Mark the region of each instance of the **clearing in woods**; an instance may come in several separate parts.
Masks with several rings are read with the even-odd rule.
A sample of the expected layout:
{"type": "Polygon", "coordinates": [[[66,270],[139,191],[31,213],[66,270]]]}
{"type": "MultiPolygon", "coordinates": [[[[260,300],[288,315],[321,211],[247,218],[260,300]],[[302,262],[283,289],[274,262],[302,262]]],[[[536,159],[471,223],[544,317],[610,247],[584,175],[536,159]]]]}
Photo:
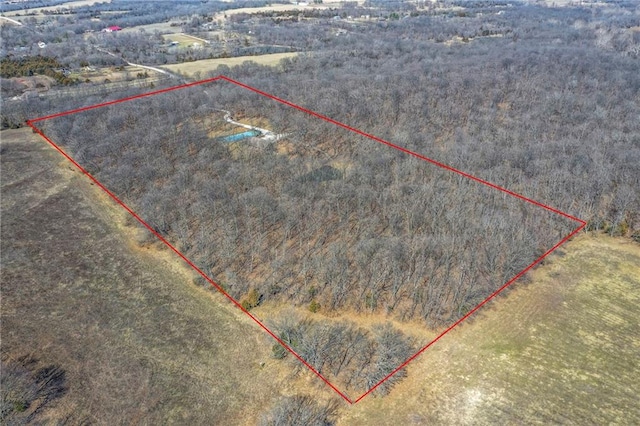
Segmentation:
{"type": "Polygon", "coordinates": [[[166,41],[173,42],[177,42],[181,47],[194,46],[192,45],[201,46],[204,44],[208,43],[208,41],[198,37],[193,36],[183,33],[175,33],[171,34],[166,34],[162,36],[166,41]]]}
{"type": "MultiPolygon", "coordinates": [[[[280,53],[260,55],[250,56],[241,56],[237,57],[199,60],[195,61],[169,65],[165,65],[161,67],[175,73],[182,74],[192,77],[197,71],[204,75],[208,72],[213,72],[219,67],[225,65],[229,67],[240,65],[246,62],[254,62],[260,65],[273,66],[277,66],[282,59],[295,57],[300,53],[294,52],[289,52],[285,53],[280,53]]],[[[173,35],[166,35],[167,38],[173,39],[173,35]]]]}

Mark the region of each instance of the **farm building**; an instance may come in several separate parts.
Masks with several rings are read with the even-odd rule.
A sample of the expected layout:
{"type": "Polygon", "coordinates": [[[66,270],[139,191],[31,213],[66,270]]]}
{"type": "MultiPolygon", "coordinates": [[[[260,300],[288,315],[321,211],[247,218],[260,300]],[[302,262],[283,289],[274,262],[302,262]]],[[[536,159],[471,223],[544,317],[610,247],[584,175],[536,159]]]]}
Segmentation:
{"type": "Polygon", "coordinates": [[[122,28],[118,26],[111,26],[101,30],[104,32],[108,32],[108,33],[120,31],[122,28]]]}

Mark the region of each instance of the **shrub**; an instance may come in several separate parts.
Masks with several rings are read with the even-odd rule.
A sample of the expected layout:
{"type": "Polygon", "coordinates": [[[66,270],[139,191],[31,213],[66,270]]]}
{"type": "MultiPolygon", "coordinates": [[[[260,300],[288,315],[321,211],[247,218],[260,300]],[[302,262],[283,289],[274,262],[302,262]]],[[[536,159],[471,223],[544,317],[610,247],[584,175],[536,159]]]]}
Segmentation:
{"type": "Polygon", "coordinates": [[[333,399],[320,404],[316,398],[306,395],[297,395],[292,397],[286,397],[281,400],[268,412],[264,414],[260,422],[260,426],[293,425],[322,426],[329,426],[334,424],[334,420],[338,412],[339,402],[333,399]]]}
{"type": "Polygon", "coordinates": [[[274,358],[277,359],[281,359],[285,358],[287,354],[287,349],[286,351],[285,347],[278,343],[277,343],[272,346],[272,353],[274,358]]]}
{"type": "Polygon", "coordinates": [[[245,310],[249,310],[259,305],[261,299],[260,295],[255,288],[252,288],[245,296],[241,301],[241,305],[245,310]]]}
{"type": "Polygon", "coordinates": [[[2,372],[0,376],[0,424],[45,424],[36,416],[41,415],[45,418],[54,408],[55,401],[67,393],[66,372],[58,366],[50,365],[39,368],[40,364],[37,360],[28,356],[24,356],[16,359],[0,359],[0,368],[2,372]]]}
{"type": "Polygon", "coordinates": [[[320,303],[318,303],[315,299],[313,300],[312,300],[309,306],[309,311],[313,313],[315,313],[319,311],[321,307],[320,303]]]}

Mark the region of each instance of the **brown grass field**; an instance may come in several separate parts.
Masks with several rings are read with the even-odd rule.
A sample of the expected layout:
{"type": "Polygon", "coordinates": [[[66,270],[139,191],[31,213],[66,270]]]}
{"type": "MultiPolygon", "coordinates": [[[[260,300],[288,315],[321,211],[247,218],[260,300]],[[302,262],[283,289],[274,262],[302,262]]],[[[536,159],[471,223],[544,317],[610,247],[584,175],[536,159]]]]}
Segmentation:
{"type": "Polygon", "coordinates": [[[214,71],[220,66],[225,65],[230,67],[240,65],[245,62],[249,61],[268,66],[276,66],[283,58],[293,58],[299,54],[295,52],[281,53],[252,56],[243,56],[230,58],[208,59],[162,66],[161,68],[191,77],[197,72],[204,74],[209,71],[214,71]]]}
{"type": "MultiPolygon", "coordinates": [[[[29,129],[0,131],[2,168],[1,309],[1,352],[3,364],[29,354],[42,365],[57,365],[66,372],[66,393],[35,415],[33,423],[56,424],[67,418],[67,424],[253,424],[281,395],[308,393],[319,399],[333,398],[333,392],[307,373],[292,378],[289,364],[271,358],[271,340],[248,318],[215,293],[193,285],[193,272],[173,254],[156,246],[139,247],[140,230],[114,202],[29,129]]],[[[530,274],[530,284],[516,283],[512,290],[435,344],[408,367],[408,376],[385,397],[369,396],[355,406],[344,405],[339,414],[338,425],[507,424],[640,424],[640,365],[640,245],[625,239],[582,233],[530,274]]],[[[407,333],[433,335],[415,324],[405,324],[407,333]]],[[[345,317],[363,324],[376,320],[345,313],[345,317]]],[[[282,307],[264,306],[262,314],[282,307]]],[[[20,420],[30,413],[17,413],[20,420]]]]}
{"type": "Polygon", "coordinates": [[[69,1],[59,5],[55,6],[38,7],[20,10],[12,11],[5,14],[7,16],[26,15],[24,14],[31,13],[42,14],[46,11],[55,11],[61,9],[70,9],[79,7],[92,5],[98,3],[110,3],[112,0],[77,0],[73,1],[69,1]]]}
{"type": "Polygon", "coordinates": [[[561,249],[561,255],[556,255],[532,273],[530,284],[516,284],[514,289],[496,301],[472,320],[451,332],[408,367],[408,375],[387,398],[367,398],[346,413],[339,423],[343,425],[454,424],[640,424],[640,406],[636,396],[640,394],[640,287],[640,246],[628,240],[582,234],[561,249]]]}
{"type": "Polygon", "coordinates": [[[171,34],[176,33],[180,33],[182,30],[180,26],[171,26],[171,22],[161,22],[157,23],[149,24],[123,28],[121,31],[122,33],[137,32],[142,30],[151,33],[158,31],[162,33],[169,33],[171,34]]]}
{"type": "Polygon", "coordinates": [[[127,214],[28,128],[1,131],[2,167],[2,246],[1,353],[3,362],[10,362],[26,355],[35,357],[42,365],[58,365],[66,372],[68,392],[47,410],[43,410],[35,420],[48,424],[70,416],[69,424],[93,423],[100,424],[254,424],[260,412],[281,394],[292,392],[287,366],[271,358],[271,343],[254,323],[218,295],[193,284],[193,275],[187,267],[167,250],[138,247],[136,240],[139,228],[125,225],[127,214]]]}
{"type": "Polygon", "coordinates": [[[203,45],[204,43],[203,39],[196,37],[191,36],[187,34],[181,33],[174,34],[167,34],[162,37],[167,41],[178,42],[180,46],[185,47],[193,45],[194,43],[198,43],[199,45],[203,45]]]}

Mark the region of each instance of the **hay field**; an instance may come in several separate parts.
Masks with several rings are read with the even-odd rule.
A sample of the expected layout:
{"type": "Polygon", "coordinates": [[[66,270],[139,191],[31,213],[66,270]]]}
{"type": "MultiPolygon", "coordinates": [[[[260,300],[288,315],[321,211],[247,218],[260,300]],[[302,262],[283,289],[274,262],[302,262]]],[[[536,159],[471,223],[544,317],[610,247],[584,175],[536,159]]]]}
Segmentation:
{"type": "Polygon", "coordinates": [[[225,65],[230,67],[240,65],[245,62],[255,62],[261,65],[276,66],[282,59],[295,57],[299,54],[293,51],[288,53],[281,53],[251,56],[243,56],[230,58],[208,59],[178,64],[167,65],[160,67],[173,72],[183,74],[192,77],[197,71],[203,75],[207,72],[214,71],[220,66],[225,65]]]}

